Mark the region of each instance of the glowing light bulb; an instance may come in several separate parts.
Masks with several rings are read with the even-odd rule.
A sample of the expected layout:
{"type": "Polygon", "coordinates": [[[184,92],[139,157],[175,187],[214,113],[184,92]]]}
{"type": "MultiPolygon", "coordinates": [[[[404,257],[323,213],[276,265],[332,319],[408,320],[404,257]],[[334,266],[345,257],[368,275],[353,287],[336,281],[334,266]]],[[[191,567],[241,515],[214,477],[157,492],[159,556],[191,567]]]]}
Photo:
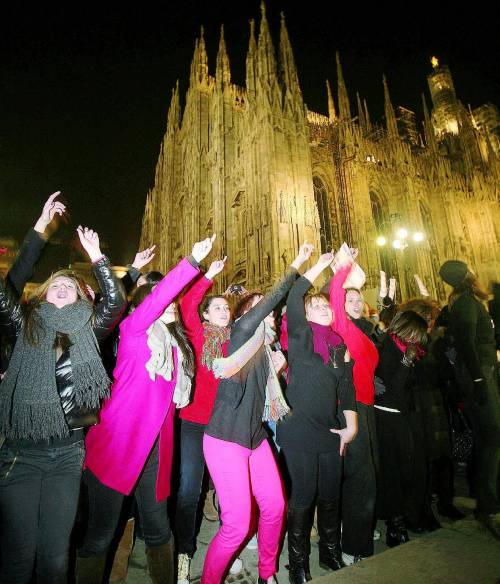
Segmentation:
{"type": "Polygon", "coordinates": [[[394,241],[393,239],[392,246],[396,249],[402,249],[402,243],[399,239],[395,239],[394,241]]]}
{"type": "Polygon", "coordinates": [[[404,228],[402,228],[398,230],[396,234],[398,239],[406,239],[408,235],[408,231],[404,228]]]}
{"type": "Polygon", "coordinates": [[[425,238],[425,234],[419,231],[418,231],[413,234],[413,241],[416,242],[422,242],[425,238]]]}
{"type": "Polygon", "coordinates": [[[383,246],[386,245],[387,242],[385,237],[383,236],[378,236],[376,240],[376,244],[379,246],[383,246]]]}

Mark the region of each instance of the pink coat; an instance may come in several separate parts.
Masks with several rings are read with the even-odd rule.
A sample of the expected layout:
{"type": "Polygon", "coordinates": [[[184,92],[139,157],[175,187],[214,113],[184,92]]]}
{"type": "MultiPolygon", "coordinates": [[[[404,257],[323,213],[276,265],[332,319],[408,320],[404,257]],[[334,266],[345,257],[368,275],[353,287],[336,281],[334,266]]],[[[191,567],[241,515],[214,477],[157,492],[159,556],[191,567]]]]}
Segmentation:
{"type": "Polygon", "coordinates": [[[134,311],[120,324],[120,338],[111,396],[105,403],[101,411],[99,424],[90,429],[85,439],[86,451],[85,466],[105,485],[127,496],[133,490],[150,452],[159,434],[159,467],[156,485],[156,499],[160,501],[169,496],[173,447],[173,422],[176,405],[172,403],[177,371],[170,382],[161,377],[151,380],[145,366],[152,352],[147,345],[147,329],[163,312],[182,290],[200,272],[185,259],[170,271],[134,311]]]}

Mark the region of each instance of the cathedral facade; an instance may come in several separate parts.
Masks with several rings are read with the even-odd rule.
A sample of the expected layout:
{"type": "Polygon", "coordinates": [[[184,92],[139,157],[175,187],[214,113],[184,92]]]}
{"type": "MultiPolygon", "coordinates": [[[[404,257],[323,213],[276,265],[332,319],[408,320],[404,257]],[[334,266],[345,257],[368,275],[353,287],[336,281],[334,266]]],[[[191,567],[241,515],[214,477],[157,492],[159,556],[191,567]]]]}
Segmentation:
{"type": "Polygon", "coordinates": [[[356,105],[349,100],[338,56],[336,100],[327,81],[328,116],[309,111],[304,104],[287,29],[282,16],[278,51],[276,55],[263,6],[258,36],[251,21],[244,88],[233,84],[222,28],[214,76],[210,75],[203,32],[196,42],[185,106],[181,113],[178,85],[173,92],[166,129],[156,169],[155,182],[147,197],[141,233],[141,246],[158,245],[154,268],[165,272],[190,251],[193,242],[217,232],[216,256],[228,255],[228,263],[219,286],[223,291],[230,282],[264,290],[276,281],[293,259],[301,242],[307,240],[323,251],[336,250],[343,241],[360,250],[359,261],[367,275],[367,289],[376,289],[381,268],[398,279],[402,299],[418,294],[414,273],[421,277],[432,296],[443,300],[447,294],[437,273],[441,263],[450,258],[465,260],[485,284],[500,280],[500,126],[497,108],[489,103],[473,111],[466,110],[456,96],[450,71],[434,59],[428,79],[432,102],[430,111],[424,98],[424,123],[419,132],[413,111],[393,107],[385,77],[385,125],[372,123],[366,102],[357,96],[356,105]]]}

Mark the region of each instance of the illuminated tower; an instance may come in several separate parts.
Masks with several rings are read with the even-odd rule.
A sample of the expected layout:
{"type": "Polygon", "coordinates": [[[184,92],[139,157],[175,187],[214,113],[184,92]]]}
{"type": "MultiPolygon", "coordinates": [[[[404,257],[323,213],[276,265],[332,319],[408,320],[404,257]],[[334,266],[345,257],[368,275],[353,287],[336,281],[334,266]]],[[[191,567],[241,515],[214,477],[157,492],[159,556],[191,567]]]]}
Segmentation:
{"type": "Polygon", "coordinates": [[[432,122],[437,136],[441,136],[445,134],[452,134],[457,135],[459,132],[459,112],[461,105],[457,99],[451,73],[447,65],[439,65],[438,58],[434,57],[431,60],[433,68],[433,72],[427,77],[433,105],[432,116],[432,122]]]}

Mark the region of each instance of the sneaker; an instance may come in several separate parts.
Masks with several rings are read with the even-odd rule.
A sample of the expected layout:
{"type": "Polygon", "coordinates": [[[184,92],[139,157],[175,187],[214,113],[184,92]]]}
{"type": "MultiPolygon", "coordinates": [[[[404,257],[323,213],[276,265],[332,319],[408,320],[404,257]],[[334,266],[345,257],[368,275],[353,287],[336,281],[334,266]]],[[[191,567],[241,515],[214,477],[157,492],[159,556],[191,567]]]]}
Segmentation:
{"type": "Polygon", "coordinates": [[[238,557],[234,561],[229,570],[230,575],[236,575],[240,574],[243,568],[243,564],[242,560],[238,557]]]}
{"type": "Polygon", "coordinates": [[[254,550],[258,549],[258,547],[257,534],[254,534],[254,535],[249,541],[246,546],[246,549],[250,550],[254,550]]]}
{"type": "Polygon", "coordinates": [[[188,554],[183,554],[183,553],[178,555],[177,583],[178,584],[189,584],[190,576],[190,565],[191,559],[188,554]]]}
{"type": "Polygon", "coordinates": [[[342,558],[346,566],[348,566],[363,560],[364,559],[362,556],[356,555],[351,555],[344,552],[342,554],[342,558]]]}
{"type": "Polygon", "coordinates": [[[381,534],[380,530],[376,529],[374,529],[373,534],[373,541],[377,541],[380,540],[381,536],[381,534]]]}

